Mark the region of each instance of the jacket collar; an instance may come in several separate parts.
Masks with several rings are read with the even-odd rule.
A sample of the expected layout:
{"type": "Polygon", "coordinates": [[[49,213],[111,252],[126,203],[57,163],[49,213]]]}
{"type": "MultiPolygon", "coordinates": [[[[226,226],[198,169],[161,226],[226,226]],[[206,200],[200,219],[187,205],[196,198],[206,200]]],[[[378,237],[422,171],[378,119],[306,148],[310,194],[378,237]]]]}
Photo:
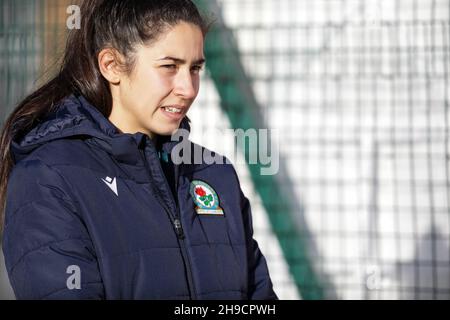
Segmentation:
{"type": "MultiPolygon", "coordinates": [[[[62,101],[55,111],[48,116],[39,124],[30,131],[22,138],[13,140],[11,144],[11,149],[15,163],[26,157],[34,150],[40,146],[51,141],[70,137],[81,136],[90,137],[91,142],[95,144],[113,156],[119,161],[131,164],[136,164],[139,160],[139,149],[148,146],[155,151],[160,149],[169,154],[178,141],[171,141],[170,137],[157,137],[156,141],[152,140],[146,135],[140,132],[133,134],[121,133],[98,109],[93,106],[82,96],[72,95],[62,101]]],[[[189,119],[186,116],[179,127],[190,131],[189,119]]]]}

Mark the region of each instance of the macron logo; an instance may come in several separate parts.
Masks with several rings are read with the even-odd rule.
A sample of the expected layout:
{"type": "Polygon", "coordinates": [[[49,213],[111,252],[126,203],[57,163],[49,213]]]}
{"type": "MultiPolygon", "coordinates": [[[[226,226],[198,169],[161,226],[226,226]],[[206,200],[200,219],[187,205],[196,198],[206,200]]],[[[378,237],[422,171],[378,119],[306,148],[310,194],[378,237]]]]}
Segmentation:
{"type": "Polygon", "coordinates": [[[118,197],[117,185],[116,182],[116,178],[105,177],[107,178],[101,180],[104,182],[118,197]]]}

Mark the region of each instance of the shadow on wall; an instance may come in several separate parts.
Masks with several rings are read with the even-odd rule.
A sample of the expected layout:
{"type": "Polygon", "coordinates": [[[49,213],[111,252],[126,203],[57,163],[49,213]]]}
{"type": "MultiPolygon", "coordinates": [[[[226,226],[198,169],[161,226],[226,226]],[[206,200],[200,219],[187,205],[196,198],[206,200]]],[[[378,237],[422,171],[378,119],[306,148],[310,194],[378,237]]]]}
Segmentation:
{"type": "Polygon", "coordinates": [[[401,275],[402,292],[401,299],[425,299],[427,300],[434,299],[450,300],[450,290],[448,286],[450,282],[450,269],[448,265],[448,258],[450,250],[446,237],[441,234],[436,226],[432,226],[429,232],[421,237],[414,251],[414,258],[409,261],[396,264],[396,272],[401,275]]]}
{"type": "Polygon", "coordinates": [[[0,300],[14,300],[15,298],[13,291],[9,283],[9,280],[7,275],[6,268],[4,262],[3,252],[0,249],[0,300]]]}

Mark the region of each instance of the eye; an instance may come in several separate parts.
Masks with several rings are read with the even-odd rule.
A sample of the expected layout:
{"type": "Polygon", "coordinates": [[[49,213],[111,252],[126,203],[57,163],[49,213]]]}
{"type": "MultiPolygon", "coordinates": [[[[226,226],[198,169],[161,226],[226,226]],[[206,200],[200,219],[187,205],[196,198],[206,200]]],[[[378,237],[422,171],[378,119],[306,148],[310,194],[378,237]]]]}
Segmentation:
{"type": "Polygon", "coordinates": [[[197,66],[193,66],[191,69],[192,72],[196,74],[200,72],[203,68],[203,66],[201,65],[195,65],[197,66]]]}
{"type": "Polygon", "coordinates": [[[176,70],[177,66],[178,65],[173,64],[170,64],[166,65],[162,65],[163,68],[170,70],[176,70]]]}

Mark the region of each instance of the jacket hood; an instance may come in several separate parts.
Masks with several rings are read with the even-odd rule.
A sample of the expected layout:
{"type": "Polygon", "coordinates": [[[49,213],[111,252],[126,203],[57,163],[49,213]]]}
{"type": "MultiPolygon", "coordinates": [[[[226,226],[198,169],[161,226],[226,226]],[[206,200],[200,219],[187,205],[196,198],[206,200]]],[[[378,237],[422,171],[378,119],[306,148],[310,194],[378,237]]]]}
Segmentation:
{"type": "MultiPolygon", "coordinates": [[[[14,161],[16,163],[25,158],[37,148],[51,141],[78,136],[91,137],[103,149],[117,158],[125,158],[131,155],[135,152],[136,146],[140,146],[143,139],[146,135],[140,132],[133,134],[122,133],[97,109],[93,106],[82,96],[72,95],[62,101],[57,108],[40,123],[31,130],[24,136],[20,138],[14,136],[11,146],[11,150],[14,161]]],[[[170,152],[173,147],[179,142],[170,140],[170,136],[166,137],[159,137],[159,147],[166,152],[170,152]]],[[[186,116],[181,123],[180,128],[190,131],[189,119],[186,116]]],[[[154,147],[156,142],[149,138],[149,140],[154,147]]]]}

